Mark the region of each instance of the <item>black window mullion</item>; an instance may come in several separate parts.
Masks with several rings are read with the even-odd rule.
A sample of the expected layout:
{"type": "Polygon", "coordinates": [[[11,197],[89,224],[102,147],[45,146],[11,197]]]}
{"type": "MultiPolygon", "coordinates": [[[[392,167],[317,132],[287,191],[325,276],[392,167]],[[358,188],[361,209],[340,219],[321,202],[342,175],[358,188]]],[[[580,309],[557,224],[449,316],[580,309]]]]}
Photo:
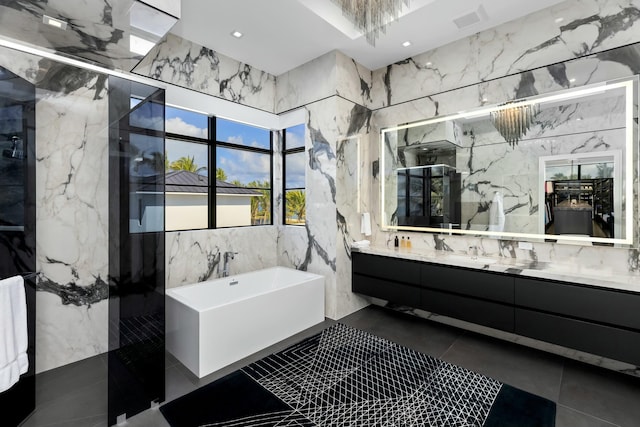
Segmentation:
{"type": "Polygon", "coordinates": [[[209,155],[209,167],[213,169],[213,174],[209,172],[209,183],[208,214],[209,229],[213,229],[217,228],[216,219],[217,197],[217,187],[216,183],[217,171],[217,165],[215,137],[216,133],[216,122],[215,117],[209,117],[209,138],[207,142],[209,147],[208,151],[209,155]]]}

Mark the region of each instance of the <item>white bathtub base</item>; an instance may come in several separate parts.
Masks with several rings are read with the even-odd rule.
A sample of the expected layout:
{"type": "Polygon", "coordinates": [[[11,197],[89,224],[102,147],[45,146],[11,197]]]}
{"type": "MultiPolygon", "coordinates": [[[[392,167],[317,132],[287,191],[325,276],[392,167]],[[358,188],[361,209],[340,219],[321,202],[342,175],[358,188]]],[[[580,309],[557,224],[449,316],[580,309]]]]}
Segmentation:
{"type": "MultiPolygon", "coordinates": [[[[294,285],[276,289],[259,295],[206,310],[195,310],[179,300],[167,297],[167,335],[166,340],[167,350],[197,376],[201,378],[306,329],[324,321],[324,277],[298,271],[306,277],[306,281],[294,285]]],[[[229,279],[222,279],[202,284],[210,286],[228,286],[229,279]]],[[[254,286],[245,282],[240,274],[232,279],[241,281],[237,286],[254,286]]]]}

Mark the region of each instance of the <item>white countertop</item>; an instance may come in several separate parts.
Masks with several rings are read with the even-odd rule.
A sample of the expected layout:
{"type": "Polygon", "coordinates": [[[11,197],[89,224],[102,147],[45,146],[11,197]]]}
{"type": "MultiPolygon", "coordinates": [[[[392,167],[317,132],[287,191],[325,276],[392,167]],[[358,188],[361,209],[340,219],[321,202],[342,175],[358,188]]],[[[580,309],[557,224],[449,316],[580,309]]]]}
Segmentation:
{"type": "Polygon", "coordinates": [[[576,263],[568,264],[524,261],[514,258],[478,256],[475,260],[469,255],[445,251],[405,249],[378,247],[371,246],[364,248],[355,248],[351,250],[367,254],[378,255],[440,264],[460,267],[473,268],[483,271],[505,273],[527,277],[541,278],[614,289],[640,293],[640,273],[616,272],[601,268],[596,269],[576,263]]]}

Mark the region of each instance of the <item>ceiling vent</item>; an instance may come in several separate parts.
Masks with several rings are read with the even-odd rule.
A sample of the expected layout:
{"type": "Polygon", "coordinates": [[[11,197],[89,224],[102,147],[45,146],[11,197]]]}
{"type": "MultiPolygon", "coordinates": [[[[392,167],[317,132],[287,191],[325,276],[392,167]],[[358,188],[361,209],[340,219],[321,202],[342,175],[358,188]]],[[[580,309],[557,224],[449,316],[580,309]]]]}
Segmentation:
{"type": "Polygon", "coordinates": [[[456,26],[460,29],[462,29],[486,20],[489,18],[483,6],[481,4],[477,10],[466,14],[459,17],[453,20],[456,26]]]}

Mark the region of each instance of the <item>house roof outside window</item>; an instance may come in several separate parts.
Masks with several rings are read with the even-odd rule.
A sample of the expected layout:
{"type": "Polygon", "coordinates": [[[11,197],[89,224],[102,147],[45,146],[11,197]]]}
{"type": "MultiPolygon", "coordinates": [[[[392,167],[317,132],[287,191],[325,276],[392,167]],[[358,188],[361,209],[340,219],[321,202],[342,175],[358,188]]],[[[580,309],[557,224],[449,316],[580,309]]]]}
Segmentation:
{"type": "MultiPolygon", "coordinates": [[[[168,193],[208,193],[208,177],[193,172],[182,170],[177,170],[166,173],[165,178],[165,191],[168,193]]],[[[258,191],[242,187],[216,179],[216,194],[223,195],[261,196],[263,194],[258,191]]]]}

